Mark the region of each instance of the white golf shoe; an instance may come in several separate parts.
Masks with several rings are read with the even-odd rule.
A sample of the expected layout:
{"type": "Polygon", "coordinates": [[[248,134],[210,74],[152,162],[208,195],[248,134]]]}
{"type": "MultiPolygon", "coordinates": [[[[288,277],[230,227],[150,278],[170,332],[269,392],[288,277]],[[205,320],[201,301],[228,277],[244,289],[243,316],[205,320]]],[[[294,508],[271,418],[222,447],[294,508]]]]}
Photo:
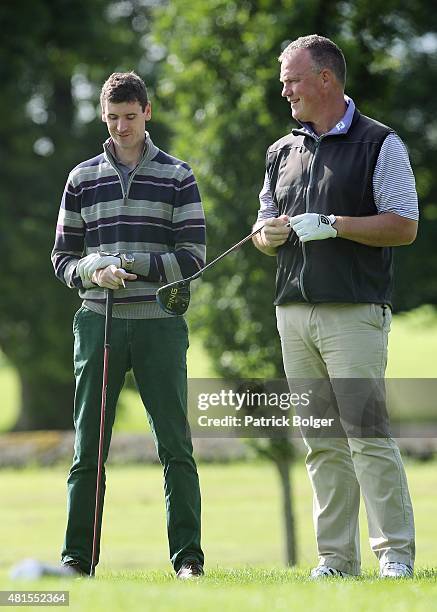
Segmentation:
{"type": "Polygon", "coordinates": [[[402,563],[396,562],[386,562],[380,571],[380,578],[413,578],[413,568],[410,566],[402,563]]]}
{"type": "Polygon", "coordinates": [[[350,577],[352,575],[336,569],[325,565],[320,565],[315,568],[311,571],[310,578],[312,580],[316,580],[335,577],[344,578],[350,577]]]}

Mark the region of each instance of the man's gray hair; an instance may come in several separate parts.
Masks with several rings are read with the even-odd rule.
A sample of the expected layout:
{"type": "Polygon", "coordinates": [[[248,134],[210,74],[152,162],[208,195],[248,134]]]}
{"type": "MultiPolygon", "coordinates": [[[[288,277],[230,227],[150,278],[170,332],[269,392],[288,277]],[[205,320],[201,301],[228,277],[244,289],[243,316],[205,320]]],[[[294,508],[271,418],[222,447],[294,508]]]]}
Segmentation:
{"type": "Polygon", "coordinates": [[[282,52],[278,59],[281,62],[292,54],[292,52],[298,49],[308,49],[310,52],[314,68],[317,72],[327,68],[333,72],[339,82],[344,86],[346,81],[346,63],[342,50],[332,41],[325,37],[314,34],[300,37],[290,43],[282,52]]]}

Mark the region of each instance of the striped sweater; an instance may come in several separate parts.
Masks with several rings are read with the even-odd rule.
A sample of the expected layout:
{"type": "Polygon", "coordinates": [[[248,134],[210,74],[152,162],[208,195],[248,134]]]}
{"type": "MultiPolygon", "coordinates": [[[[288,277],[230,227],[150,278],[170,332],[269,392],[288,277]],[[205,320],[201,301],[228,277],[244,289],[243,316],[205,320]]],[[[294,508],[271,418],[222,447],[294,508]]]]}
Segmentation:
{"type": "Polygon", "coordinates": [[[190,167],[184,162],[173,157],[156,147],[146,132],[144,153],[137,167],[131,174],[126,188],[111,152],[111,138],[105,142],[103,153],[78,165],[71,171],[64,190],[58,218],[52,261],[56,276],[70,288],[78,288],[85,306],[96,312],[104,313],[104,290],[97,286],[88,289],[84,288],[75,270],[80,257],[99,251],[110,253],[135,253],[134,272],[138,277],[137,281],[127,283],[126,289],[121,288],[114,293],[114,316],[124,318],[155,318],[167,316],[157,305],[155,295],[160,285],[191,276],[205,265],[205,221],[196,180],[190,167]]]}

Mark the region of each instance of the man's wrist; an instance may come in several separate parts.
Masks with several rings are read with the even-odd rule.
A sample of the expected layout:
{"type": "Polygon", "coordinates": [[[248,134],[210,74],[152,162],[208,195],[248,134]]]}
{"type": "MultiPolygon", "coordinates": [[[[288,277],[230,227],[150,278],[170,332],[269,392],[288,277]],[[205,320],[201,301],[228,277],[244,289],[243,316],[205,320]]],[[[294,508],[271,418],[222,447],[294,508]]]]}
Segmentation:
{"type": "Polygon", "coordinates": [[[135,257],[133,253],[123,253],[119,254],[121,262],[121,266],[124,270],[128,272],[132,272],[134,267],[135,261],[135,257]]]}
{"type": "Polygon", "coordinates": [[[100,251],[100,256],[106,256],[111,257],[118,258],[120,262],[120,265],[117,267],[123,267],[122,253],[113,253],[100,251]]]}

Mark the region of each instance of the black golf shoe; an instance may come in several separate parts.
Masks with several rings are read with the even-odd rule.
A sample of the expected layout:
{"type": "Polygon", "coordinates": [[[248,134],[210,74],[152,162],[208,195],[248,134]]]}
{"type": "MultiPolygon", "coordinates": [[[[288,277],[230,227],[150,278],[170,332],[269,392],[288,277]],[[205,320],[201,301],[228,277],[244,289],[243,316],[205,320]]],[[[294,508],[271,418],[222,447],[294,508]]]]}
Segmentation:
{"type": "Polygon", "coordinates": [[[82,577],[89,577],[89,574],[81,568],[78,561],[72,560],[73,561],[68,561],[62,564],[62,567],[66,569],[69,573],[71,576],[82,577]]]}
{"type": "Polygon", "coordinates": [[[181,580],[187,580],[195,578],[201,578],[204,574],[203,566],[199,562],[192,560],[187,560],[182,563],[182,565],[175,576],[181,580]]]}

